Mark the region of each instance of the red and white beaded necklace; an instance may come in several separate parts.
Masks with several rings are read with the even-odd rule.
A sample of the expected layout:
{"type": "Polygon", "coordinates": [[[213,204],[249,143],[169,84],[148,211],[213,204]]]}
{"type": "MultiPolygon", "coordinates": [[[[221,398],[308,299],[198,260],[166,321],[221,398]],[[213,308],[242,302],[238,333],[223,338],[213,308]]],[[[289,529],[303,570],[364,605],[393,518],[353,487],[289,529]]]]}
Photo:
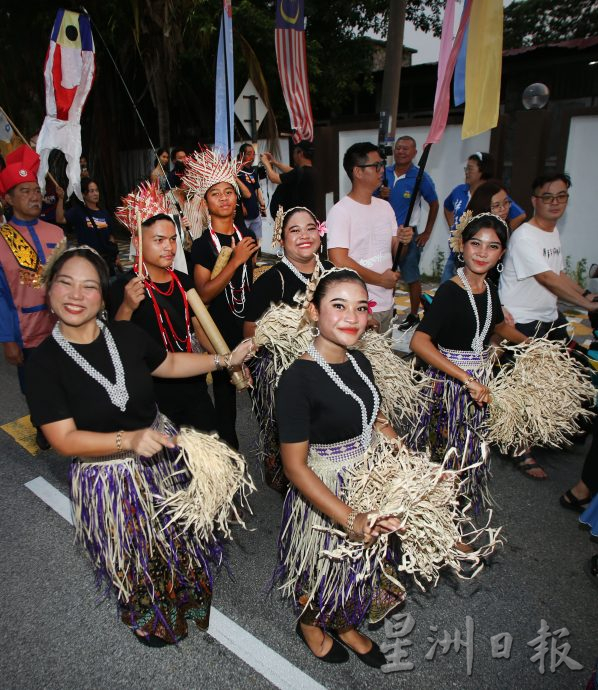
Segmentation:
{"type": "MultiPolygon", "coordinates": [[[[244,315],[246,298],[246,294],[249,290],[249,281],[248,276],[247,263],[244,263],[242,268],[241,283],[239,287],[235,288],[233,284],[234,274],[225,288],[225,296],[230,310],[234,316],[240,319],[244,319],[244,315]]],[[[210,224],[209,229],[210,237],[216,249],[218,255],[222,248],[221,242],[210,224]]],[[[233,225],[234,232],[233,235],[236,235],[238,242],[242,241],[243,237],[239,230],[233,225]]]]}

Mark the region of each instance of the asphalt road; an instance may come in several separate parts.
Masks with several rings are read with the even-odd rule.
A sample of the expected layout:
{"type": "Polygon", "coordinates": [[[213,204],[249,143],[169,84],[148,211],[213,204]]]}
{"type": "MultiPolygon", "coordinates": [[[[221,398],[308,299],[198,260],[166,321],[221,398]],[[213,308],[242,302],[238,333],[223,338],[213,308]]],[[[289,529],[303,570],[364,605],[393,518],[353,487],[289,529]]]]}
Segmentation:
{"type": "MultiPolygon", "coordinates": [[[[348,664],[332,667],[313,659],[295,636],[292,611],[276,592],[267,592],[275,561],[275,549],[282,499],[263,484],[252,450],[257,431],[245,393],[239,396],[239,433],[259,490],[252,498],[254,513],[249,533],[238,529],[228,551],[233,577],[223,570],[216,577],[213,605],[221,615],[214,617],[209,635],[190,628],[190,636],[176,648],[146,649],[117,618],[115,604],[98,594],[86,555],[73,544],[73,531],[68,522],[24,485],[39,476],[67,496],[68,460],[50,451],[33,456],[0,430],[0,579],[2,596],[0,642],[0,687],[9,689],[154,688],[335,688],[483,689],[584,688],[598,654],[597,590],[582,568],[598,547],[578,524],[576,515],[559,507],[558,495],[578,479],[587,443],[562,452],[541,452],[538,457],[551,477],[545,482],[531,481],[499,457],[493,460],[492,492],[496,503],[492,522],[503,527],[506,543],[475,582],[463,582],[447,574],[434,590],[424,593],[412,590],[401,613],[412,615],[413,629],[404,639],[413,643],[403,649],[413,669],[384,673],[366,667],[353,657],[348,664]],[[453,645],[437,646],[434,659],[425,659],[435,639],[461,631],[465,647],[467,616],[473,624],[470,649],[471,675],[467,673],[467,648],[456,652],[453,645]],[[513,637],[509,658],[492,658],[492,637],[505,632],[513,637]],[[576,672],[563,663],[552,672],[551,661],[566,642],[571,645],[569,657],[585,667],[576,672]],[[531,642],[537,637],[543,619],[547,625],[544,675],[531,642]]],[[[0,365],[0,425],[28,413],[17,386],[15,371],[2,361],[0,365]]],[[[387,640],[383,626],[370,632],[379,643],[387,640]]]]}

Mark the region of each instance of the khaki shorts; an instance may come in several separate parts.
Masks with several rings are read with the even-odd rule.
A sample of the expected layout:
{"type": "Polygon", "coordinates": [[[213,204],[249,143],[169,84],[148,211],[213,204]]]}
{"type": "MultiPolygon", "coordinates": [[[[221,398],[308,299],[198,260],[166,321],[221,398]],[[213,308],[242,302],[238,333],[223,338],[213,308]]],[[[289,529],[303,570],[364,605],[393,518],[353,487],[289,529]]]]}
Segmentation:
{"type": "Polygon", "coordinates": [[[384,334],[389,330],[391,325],[391,321],[394,315],[394,309],[392,308],[386,311],[374,312],[373,311],[372,316],[380,325],[380,333],[384,334]]]}

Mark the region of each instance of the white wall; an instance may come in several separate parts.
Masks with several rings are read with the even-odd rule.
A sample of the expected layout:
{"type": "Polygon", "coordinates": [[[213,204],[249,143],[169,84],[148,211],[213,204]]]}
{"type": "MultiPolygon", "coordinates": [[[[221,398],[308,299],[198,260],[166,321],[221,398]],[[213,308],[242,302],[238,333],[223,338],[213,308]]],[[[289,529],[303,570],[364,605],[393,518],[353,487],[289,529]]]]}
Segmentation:
{"type": "Polygon", "coordinates": [[[593,263],[598,263],[598,216],[596,212],[596,201],[598,197],[598,116],[581,116],[572,118],[570,129],[565,170],[573,179],[567,211],[559,224],[564,257],[570,256],[572,267],[582,258],[587,259],[588,268],[593,263]]]}
{"type": "MultiPolygon", "coordinates": [[[[439,199],[440,209],[431,238],[423,251],[420,265],[421,271],[430,274],[437,247],[444,252],[446,258],[448,252],[448,228],[442,211],[444,199],[456,185],[464,182],[464,167],[469,155],[477,151],[488,152],[490,142],[490,132],[465,140],[461,140],[461,125],[452,125],[447,127],[441,142],[432,146],[426,169],[434,181],[439,199]]],[[[350,191],[350,181],[342,167],[342,159],[345,151],[354,143],[365,141],[377,143],[378,130],[358,130],[339,133],[339,190],[341,198],[350,191]]],[[[429,130],[429,126],[398,127],[395,138],[405,135],[411,136],[417,141],[418,153],[415,162],[419,159],[429,130]]],[[[425,201],[422,205],[422,220],[427,218],[425,201]]]]}

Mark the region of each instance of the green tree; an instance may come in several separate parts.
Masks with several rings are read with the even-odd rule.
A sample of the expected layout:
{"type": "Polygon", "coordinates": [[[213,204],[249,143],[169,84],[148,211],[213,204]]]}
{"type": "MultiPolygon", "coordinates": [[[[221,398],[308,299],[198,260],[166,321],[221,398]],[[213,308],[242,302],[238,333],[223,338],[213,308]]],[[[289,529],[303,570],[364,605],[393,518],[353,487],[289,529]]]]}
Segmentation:
{"type": "Polygon", "coordinates": [[[598,3],[594,0],[578,0],[574,2],[567,0],[516,0],[505,9],[504,24],[504,48],[516,48],[539,45],[579,38],[585,38],[598,35],[598,3]]]}

